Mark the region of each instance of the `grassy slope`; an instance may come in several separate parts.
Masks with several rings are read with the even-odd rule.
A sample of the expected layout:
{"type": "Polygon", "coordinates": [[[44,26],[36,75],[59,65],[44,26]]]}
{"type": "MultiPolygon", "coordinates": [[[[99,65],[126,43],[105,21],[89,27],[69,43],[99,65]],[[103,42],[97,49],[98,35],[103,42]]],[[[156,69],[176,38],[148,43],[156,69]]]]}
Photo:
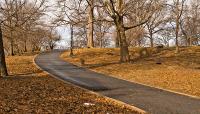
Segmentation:
{"type": "Polygon", "coordinates": [[[133,61],[133,63],[128,63],[120,64],[118,63],[119,57],[119,49],[80,49],[75,51],[75,56],[72,58],[68,57],[68,52],[64,53],[61,57],[68,61],[78,65],[80,65],[80,58],[82,58],[86,61],[86,65],[84,66],[94,71],[120,78],[135,82],[139,82],[153,86],[172,90],[184,93],[193,95],[200,96],[200,47],[191,47],[187,48],[181,48],[180,54],[174,54],[174,49],[170,48],[171,49],[166,49],[160,52],[161,53],[154,54],[150,57],[141,59],[136,59],[137,54],[139,49],[130,49],[133,61]],[[161,57],[162,65],[155,64],[155,58],[161,57]]]}
{"type": "Polygon", "coordinates": [[[128,113],[132,114],[136,113],[135,111],[126,107],[115,103],[102,97],[89,93],[86,91],[68,84],[62,82],[50,77],[40,70],[36,68],[36,67],[33,63],[33,56],[16,56],[14,57],[9,57],[5,60],[7,60],[9,72],[12,74],[10,77],[4,78],[0,78],[0,113],[2,114],[13,113],[17,113],[21,114],[26,113],[36,113],[40,114],[47,113],[51,114],[56,113],[63,114],[61,113],[72,114],[79,114],[85,112],[92,113],[90,112],[95,112],[100,114],[105,113],[128,113]],[[85,106],[84,103],[94,103],[94,106],[85,106]]]}

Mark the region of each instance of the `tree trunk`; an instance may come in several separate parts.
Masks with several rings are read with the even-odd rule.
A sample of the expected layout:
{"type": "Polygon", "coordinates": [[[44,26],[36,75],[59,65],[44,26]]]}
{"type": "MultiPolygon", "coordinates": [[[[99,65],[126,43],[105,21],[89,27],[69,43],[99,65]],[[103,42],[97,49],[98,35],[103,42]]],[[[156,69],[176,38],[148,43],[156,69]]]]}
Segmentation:
{"type": "Polygon", "coordinates": [[[129,62],[130,60],[129,52],[127,42],[123,39],[121,43],[120,44],[120,54],[121,52],[120,58],[120,62],[123,62],[121,63],[125,62],[129,62]]]}
{"type": "Polygon", "coordinates": [[[93,9],[94,11],[93,4],[93,0],[90,0],[90,2],[88,14],[88,34],[87,32],[88,36],[87,34],[88,39],[86,40],[88,40],[87,43],[87,47],[89,48],[93,48],[94,46],[93,35],[94,27],[93,22],[94,14],[93,9]]]}
{"type": "Polygon", "coordinates": [[[27,49],[27,34],[25,34],[23,35],[24,43],[24,52],[25,52],[29,51],[27,49]]]}
{"type": "Polygon", "coordinates": [[[51,52],[53,50],[53,46],[51,44],[50,48],[51,52]]]}
{"type": "Polygon", "coordinates": [[[115,40],[115,47],[118,48],[120,47],[118,35],[115,40]]]}
{"type": "MultiPolygon", "coordinates": [[[[52,44],[49,45],[51,51],[54,50],[54,45],[52,44]]],[[[37,50],[38,52],[38,47],[37,50]]]]}
{"type": "Polygon", "coordinates": [[[168,49],[170,47],[170,43],[168,41],[167,45],[168,49]]]}
{"type": "Polygon", "coordinates": [[[154,46],[153,34],[151,32],[150,35],[150,43],[152,49],[154,46]]]}
{"type": "Polygon", "coordinates": [[[100,48],[103,48],[103,39],[101,39],[100,42],[100,48]]]}
{"type": "Polygon", "coordinates": [[[70,56],[71,56],[75,55],[73,53],[73,25],[70,25],[71,35],[70,48],[70,56]]]}
{"type": "Polygon", "coordinates": [[[193,41],[191,36],[189,40],[191,40],[189,42],[191,47],[193,45],[193,41]]]}
{"type": "Polygon", "coordinates": [[[117,34],[119,39],[120,45],[120,62],[129,62],[130,60],[129,52],[128,47],[127,41],[126,40],[125,29],[123,23],[123,17],[118,17],[116,20],[117,30],[117,34]]]}
{"type": "Polygon", "coordinates": [[[115,47],[118,48],[120,47],[119,39],[120,33],[116,31],[117,34],[115,38],[115,47]]]}
{"type": "Polygon", "coordinates": [[[27,52],[27,41],[25,39],[24,44],[24,52],[27,52]]]}
{"type": "Polygon", "coordinates": [[[180,26],[179,23],[179,19],[177,17],[176,22],[176,34],[175,32],[176,36],[176,49],[175,53],[179,53],[179,43],[178,39],[179,35],[179,30],[180,26]]]}
{"type": "Polygon", "coordinates": [[[1,27],[1,22],[0,25],[0,76],[4,76],[2,77],[7,76],[8,76],[7,68],[6,65],[5,56],[3,42],[3,37],[1,27]]]}

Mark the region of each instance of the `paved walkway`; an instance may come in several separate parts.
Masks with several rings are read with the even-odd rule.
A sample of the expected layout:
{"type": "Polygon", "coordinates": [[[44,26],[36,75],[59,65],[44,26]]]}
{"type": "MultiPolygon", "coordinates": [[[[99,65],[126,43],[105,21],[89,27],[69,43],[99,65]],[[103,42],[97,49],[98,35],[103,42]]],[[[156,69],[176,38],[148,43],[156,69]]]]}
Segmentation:
{"type": "Polygon", "coordinates": [[[59,57],[62,52],[63,51],[52,51],[54,52],[45,53],[38,55],[35,60],[36,64],[44,70],[52,74],[61,79],[72,83],[95,92],[120,101],[133,105],[150,113],[155,114],[200,114],[200,99],[197,99],[169,92],[154,88],[137,84],[111,77],[90,71],[86,69],[75,66],[60,59],[59,57]]]}

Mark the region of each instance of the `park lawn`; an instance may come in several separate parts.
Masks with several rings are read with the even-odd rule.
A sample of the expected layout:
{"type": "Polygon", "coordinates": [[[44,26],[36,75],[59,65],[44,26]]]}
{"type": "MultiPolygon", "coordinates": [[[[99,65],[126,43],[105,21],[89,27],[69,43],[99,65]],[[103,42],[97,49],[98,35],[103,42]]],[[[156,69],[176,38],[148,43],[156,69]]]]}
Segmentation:
{"type": "Polygon", "coordinates": [[[182,47],[179,54],[175,54],[175,49],[173,48],[163,49],[161,52],[157,53],[152,52],[151,56],[144,58],[138,58],[138,53],[140,49],[136,48],[131,48],[130,53],[132,61],[131,63],[125,63],[119,64],[119,49],[110,49],[112,48],[104,49],[78,49],[74,51],[74,56],[69,58],[69,52],[65,52],[60,57],[67,61],[80,66],[80,58],[85,60],[85,65],[81,67],[85,67],[96,72],[102,73],[107,75],[134,82],[136,82],[148,85],[155,87],[162,88],[179,92],[196,96],[200,96],[200,47],[182,47]],[[156,64],[157,57],[161,59],[162,64],[156,64]]]}
{"type": "Polygon", "coordinates": [[[16,113],[19,114],[27,114],[31,113],[36,114],[66,114],[93,114],[91,113],[100,114],[107,114],[105,113],[114,114],[140,114],[136,111],[129,107],[115,102],[106,98],[96,95],[67,83],[63,83],[63,82],[53,78],[47,74],[37,68],[34,64],[33,60],[34,56],[15,56],[13,57],[7,57],[6,59],[9,72],[11,75],[5,78],[0,78],[0,114],[16,113]]]}

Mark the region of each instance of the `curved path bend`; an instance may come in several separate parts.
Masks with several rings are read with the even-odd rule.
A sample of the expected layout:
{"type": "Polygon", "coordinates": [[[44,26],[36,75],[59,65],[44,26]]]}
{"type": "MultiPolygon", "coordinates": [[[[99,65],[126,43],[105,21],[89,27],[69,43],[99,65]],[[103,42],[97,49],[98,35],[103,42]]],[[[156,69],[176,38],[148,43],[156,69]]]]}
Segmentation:
{"type": "Polygon", "coordinates": [[[44,70],[53,75],[67,82],[69,82],[84,88],[88,89],[105,96],[118,100],[137,107],[146,111],[153,114],[200,114],[200,99],[198,99],[178,94],[146,86],[126,81],[111,77],[101,74],[82,68],[76,66],[66,62],[65,61],[60,59],[60,54],[64,51],[57,51],[59,50],[51,52],[43,53],[39,55],[35,58],[35,63],[44,70]]]}

